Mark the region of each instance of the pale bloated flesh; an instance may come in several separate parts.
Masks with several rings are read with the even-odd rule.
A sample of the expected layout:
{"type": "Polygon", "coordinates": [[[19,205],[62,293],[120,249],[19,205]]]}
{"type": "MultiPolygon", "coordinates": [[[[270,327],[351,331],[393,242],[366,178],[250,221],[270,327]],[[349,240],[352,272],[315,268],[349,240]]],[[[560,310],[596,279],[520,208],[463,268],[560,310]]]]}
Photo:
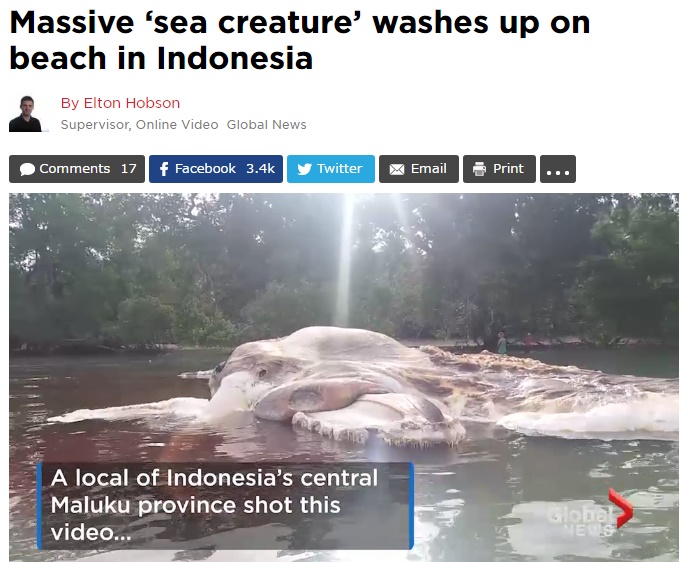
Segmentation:
{"type": "Polygon", "coordinates": [[[552,366],[535,360],[486,353],[454,355],[434,347],[409,348],[389,337],[371,331],[329,327],[309,327],[279,339],[251,342],[238,347],[224,364],[212,371],[209,382],[212,396],[222,386],[229,385],[235,391],[244,393],[257,418],[286,422],[332,438],[364,442],[374,433],[392,445],[427,446],[440,443],[455,445],[466,435],[461,420],[487,421],[522,412],[547,412],[560,413],[583,412],[602,405],[667,395],[678,397],[678,380],[608,375],[575,367],[552,366]]]}

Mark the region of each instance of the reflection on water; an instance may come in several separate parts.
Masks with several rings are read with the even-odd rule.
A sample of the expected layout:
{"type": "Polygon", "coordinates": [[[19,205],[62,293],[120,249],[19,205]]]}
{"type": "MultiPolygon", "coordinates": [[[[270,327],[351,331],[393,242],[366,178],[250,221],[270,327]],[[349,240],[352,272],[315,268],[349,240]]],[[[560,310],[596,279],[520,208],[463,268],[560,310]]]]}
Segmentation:
{"type": "MultiPolygon", "coordinates": [[[[380,559],[417,561],[550,560],[556,559],[597,560],[652,560],[660,562],[678,559],[678,443],[647,440],[623,441],[572,440],[527,436],[482,423],[468,429],[473,438],[458,450],[399,450],[373,440],[364,447],[324,439],[318,435],[267,422],[255,422],[249,413],[239,413],[226,420],[223,427],[210,428],[152,410],[146,418],[109,420],[93,419],[70,424],[46,423],[48,418],[81,409],[93,409],[163,401],[181,397],[208,399],[207,381],[178,378],[178,372],[210,367],[226,357],[224,353],[187,352],[161,358],[25,359],[10,365],[10,547],[12,560],[39,561],[76,559],[100,561],[167,562],[180,560],[255,561],[271,560],[376,561],[380,559]],[[411,552],[246,552],[199,550],[88,553],[42,552],[35,550],[34,517],[34,474],[37,461],[202,461],[219,459],[244,462],[271,460],[310,461],[412,461],[416,463],[416,545],[411,552]],[[552,509],[587,501],[607,508],[607,488],[612,487],[635,504],[634,518],[611,536],[576,537],[547,518],[552,509]]],[[[619,373],[664,376],[677,376],[677,359],[663,355],[639,361],[631,352],[580,352],[536,358],[619,373]]]]}

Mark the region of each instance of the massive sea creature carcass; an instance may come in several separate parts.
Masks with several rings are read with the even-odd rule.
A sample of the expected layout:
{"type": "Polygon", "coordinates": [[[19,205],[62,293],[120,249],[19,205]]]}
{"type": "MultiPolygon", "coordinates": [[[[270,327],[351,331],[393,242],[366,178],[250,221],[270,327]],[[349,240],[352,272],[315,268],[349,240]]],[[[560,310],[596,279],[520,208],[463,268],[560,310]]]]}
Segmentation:
{"type": "Polygon", "coordinates": [[[364,443],[375,433],[389,444],[425,446],[436,444],[456,445],[466,437],[465,420],[492,422],[514,416],[550,414],[567,416],[617,404],[626,407],[633,403],[644,403],[668,396],[678,398],[678,380],[607,374],[575,367],[549,365],[532,359],[493,354],[488,352],[456,355],[432,346],[410,348],[388,336],[368,330],[315,326],[299,330],[286,337],[245,343],[237,347],[226,361],[209,370],[181,374],[209,379],[211,410],[220,414],[241,403],[259,419],[291,424],[336,439],[364,443]]]}

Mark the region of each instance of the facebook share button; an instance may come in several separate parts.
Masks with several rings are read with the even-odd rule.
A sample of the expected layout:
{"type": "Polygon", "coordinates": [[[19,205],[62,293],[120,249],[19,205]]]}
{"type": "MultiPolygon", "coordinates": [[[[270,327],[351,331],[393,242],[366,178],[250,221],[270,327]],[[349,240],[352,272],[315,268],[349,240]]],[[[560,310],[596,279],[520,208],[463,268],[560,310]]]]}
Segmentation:
{"type": "Polygon", "coordinates": [[[184,155],[157,156],[150,155],[149,160],[149,183],[283,183],[283,157],[279,155],[184,155]]]}

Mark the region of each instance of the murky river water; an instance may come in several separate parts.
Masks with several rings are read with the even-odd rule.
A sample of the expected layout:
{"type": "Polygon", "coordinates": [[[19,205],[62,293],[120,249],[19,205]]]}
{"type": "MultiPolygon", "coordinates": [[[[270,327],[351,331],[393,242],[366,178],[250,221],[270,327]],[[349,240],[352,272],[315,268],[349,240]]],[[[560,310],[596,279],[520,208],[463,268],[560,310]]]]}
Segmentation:
{"type": "MultiPolygon", "coordinates": [[[[645,440],[604,441],[532,437],[489,426],[474,429],[469,440],[457,450],[396,450],[378,443],[363,446],[325,440],[321,436],[267,422],[254,422],[249,414],[237,414],[216,431],[194,429],[182,417],[153,412],[144,419],[87,419],[74,423],[47,423],[47,418],[78,410],[157,402],[182,397],[209,398],[207,381],[177,378],[178,372],[209,368],[227,357],[225,352],[188,351],[157,358],[60,358],[12,360],[10,366],[10,560],[36,561],[75,559],[100,561],[165,562],[180,560],[242,561],[285,560],[390,560],[466,562],[497,560],[529,561],[574,560],[649,560],[660,562],[678,559],[678,442],[645,440]],[[163,453],[177,461],[225,460],[239,462],[274,460],[306,461],[414,461],[416,468],[415,549],[407,552],[289,552],[181,551],[48,552],[35,549],[35,466],[38,461],[158,461],[163,453]],[[551,520],[552,510],[576,509],[589,500],[608,507],[607,493],[610,486],[636,506],[633,519],[610,536],[573,536],[568,528],[551,520]]],[[[629,351],[552,351],[534,353],[533,357],[550,363],[599,369],[610,373],[668,377],[678,377],[678,355],[629,351]]]]}

